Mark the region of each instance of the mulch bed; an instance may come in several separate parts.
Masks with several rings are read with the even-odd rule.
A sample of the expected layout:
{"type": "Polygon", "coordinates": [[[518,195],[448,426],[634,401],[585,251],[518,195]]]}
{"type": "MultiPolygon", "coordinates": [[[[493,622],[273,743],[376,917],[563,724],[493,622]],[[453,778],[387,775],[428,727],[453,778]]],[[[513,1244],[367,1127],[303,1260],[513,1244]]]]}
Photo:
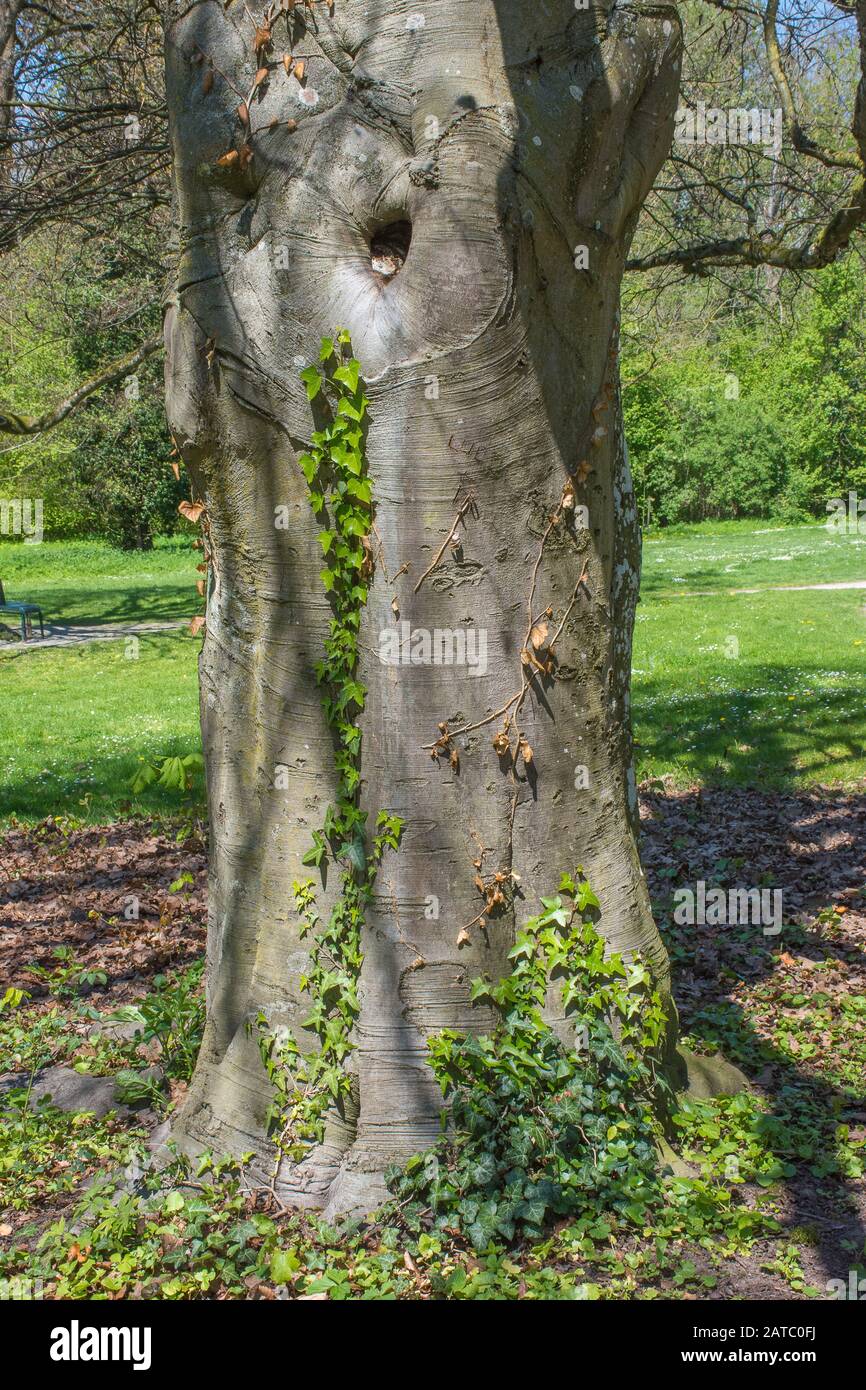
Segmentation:
{"type": "Polygon", "coordinates": [[[0,988],[25,987],[36,1002],[47,991],[26,972],[29,965],[55,968],[54,947],[69,946],[83,969],[105,971],[113,1005],[141,991],[141,984],[168,966],[181,966],[202,954],[205,942],[207,857],[204,846],[196,840],[179,845],[172,835],[140,821],[68,830],[50,820],[34,829],[11,829],[0,838],[0,988]],[[190,875],[194,881],[171,890],[181,875],[190,875]]]}
{"type": "MultiPolygon", "coordinates": [[[[808,1028],[813,994],[835,1006],[846,996],[866,996],[866,793],[819,788],[796,794],[709,788],[674,791],[653,783],[641,791],[642,855],[654,904],[671,948],[677,1000],[684,1029],[700,1036],[702,1020],[732,1004],[747,1034],[759,1044],[772,1044],[782,1018],[808,1028]],[[784,926],[780,934],[765,936],[760,927],[673,926],[669,920],[672,891],[700,880],[725,886],[782,889],[784,926]],[[790,1008],[792,991],[803,1001],[790,1008]]],[[[27,973],[28,965],[56,966],[56,946],[70,946],[80,967],[106,972],[108,985],[93,991],[93,1002],[106,1009],[144,994],[154,973],[184,965],[203,953],[206,928],[206,849],[195,839],[179,845],[164,827],[140,821],[74,829],[49,821],[36,828],[12,828],[0,837],[0,993],[12,984],[27,989],[36,1005],[52,1002],[43,985],[27,973]],[[123,916],[132,898],[138,899],[138,920],[123,916]]],[[[862,1179],[837,1185],[835,1198],[804,1169],[783,1184],[779,1198],[779,1217],[792,1227],[807,1224],[817,1228],[816,1245],[800,1252],[807,1277],[817,1286],[853,1267],[854,1253],[866,1230],[866,1185],[862,1179]]],[[[770,1099],[782,1086],[806,1083],[851,1126],[866,1124],[864,1085],[854,1075],[866,1025],[856,1023],[812,1036],[818,1047],[798,1058],[796,1040],[760,1070],[746,1068],[754,1085],[770,1099]],[[838,1086],[838,1063],[850,1044],[852,1059],[848,1085],[838,1086]]],[[[780,1275],[759,1267],[771,1252],[757,1247],[750,1257],[729,1262],[713,1298],[796,1298],[780,1275]]]]}
{"type": "Polygon", "coordinates": [[[726,875],[732,884],[747,886],[763,883],[783,889],[786,920],[804,921],[830,902],[844,902],[851,908],[866,909],[863,890],[866,885],[866,793],[817,788],[796,795],[735,788],[697,788],[679,792],[641,789],[642,857],[655,897],[671,879],[664,871],[676,870],[673,880],[677,885],[694,881],[695,876],[711,880],[715,866],[723,859],[738,867],[726,875]]]}
{"type": "MultiPolygon", "coordinates": [[[[757,1037],[767,1037],[779,1014],[808,1017],[810,995],[866,996],[866,794],[819,789],[799,794],[768,794],[742,789],[699,789],[682,792],[645,792],[642,798],[642,858],[659,917],[669,916],[673,888],[695,886],[700,879],[728,888],[761,886],[782,891],[783,925],[779,934],[764,935],[761,927],[697,925],[673,929],[675,991],[683,1024],[712,1005],[733,1003],[746,1013],[757,1037]],[[773,996],[805,995],[799,1008],[772,1010],[773,996]]],[[[819,1077],[831,1058],[821,1052],[797,1062],[802,1070],[819,1077]]],[[[839,1041],[826,1034],[817,1040],[829,1049],[839,1041]]],[[[772,1067],[763,1079],[772,1082],[772,1067]]]]}

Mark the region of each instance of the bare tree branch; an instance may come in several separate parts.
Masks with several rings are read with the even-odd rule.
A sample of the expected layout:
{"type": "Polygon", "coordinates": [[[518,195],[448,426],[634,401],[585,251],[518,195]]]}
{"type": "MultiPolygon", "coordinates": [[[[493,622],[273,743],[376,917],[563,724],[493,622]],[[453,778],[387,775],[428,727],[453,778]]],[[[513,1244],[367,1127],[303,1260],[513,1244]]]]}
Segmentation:
{"type": "Polygon", "coordinates": [[[130,374],[142,363],[163,347],[162,333],[151,337],[132,352],[114,362],[81,385],[65,399],[38,417],[30,417],[0,412],[0,432],[18,436],[33,436],[58,425],[86,400],[101,389],[114,384],[130,374]]]}
{"type": "MultiPolygon", "coordinates": [[[[789,28],[790,44],[800,44],[800,84],[804,91],[814,79],[813,61],[818,45],[826,36],[813,16],[810,24],[783,11],[780,21],[779,0],[769,0],[762,6],[728,0],[703,0],[708,8],[721,14],[730,57],[735,36],[741,48],[740,79],[754,84],[762,52],[767,79],[781,104],[785,145],[782,152],[751,147],[702,149],[699,157],[687,160],[675,151],[648,205],[629,270],[646,272],[674,266],[696,275],[721,267],[766,267],[793,272],[815,271],[830,264],[849,248],[853,237],[866,227],[866,0],[827,0],[841,16],[823,29],[843,24],[843,39],[856,27],[859,75],[853,98],[843,100],[850,114],[851,152],[808,133],[798,107],[778,32],[780,22],[789,28]]],[[[718,34],[704,59],[715,83],[724,83],[718,34]]],[[[727,81],[736,81],[736,72],[730,71],[727,81]]]]}

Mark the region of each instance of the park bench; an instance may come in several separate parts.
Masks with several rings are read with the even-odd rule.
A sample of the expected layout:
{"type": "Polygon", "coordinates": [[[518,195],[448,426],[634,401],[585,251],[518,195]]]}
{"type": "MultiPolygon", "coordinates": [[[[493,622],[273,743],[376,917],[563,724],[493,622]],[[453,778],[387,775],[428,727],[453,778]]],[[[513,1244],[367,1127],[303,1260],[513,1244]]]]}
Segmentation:
{"type": "Polygon", "coordinates": [[[41,608],[35,604],[17,601],[8,601],[5,596],[2,580],[0,580],[0,613],[14,613],[20,616],[21,641],[27,640],[28,630],[32,637],[32,619],[34,614],[38,615],[40,630],[40,637],[44,639],[44,622],[41,608]]]}

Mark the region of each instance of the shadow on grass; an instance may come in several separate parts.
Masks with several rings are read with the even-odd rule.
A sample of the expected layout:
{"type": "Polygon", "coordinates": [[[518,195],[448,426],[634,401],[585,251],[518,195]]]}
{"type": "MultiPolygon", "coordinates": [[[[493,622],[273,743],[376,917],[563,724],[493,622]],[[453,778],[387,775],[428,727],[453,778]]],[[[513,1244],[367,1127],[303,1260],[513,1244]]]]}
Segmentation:
{"type": "Polygon", "coordinates": [[[827,688],[828,670],[798,666],[750,665],[745,683],[681,695],[682,685],[635,677],[633,699],[638,767],[644,776],[657,764],[683,769],[708,786],[731,781],[743,785],[800,785],[811,778],[824,783],[834,781],[834,770],[866,758],[866,702],[855,684],[859,671],[841,672],[846,686],[827,688]],[[797,693],[790,688],[795,680],[800,691],[810,691],[809,680],[814,682],[816,693],[797,693]]]}
{"type": "Polygon", "coordinates": [[[684,575],[682,584],[672,584],[669,570],[665,567],[652,567],[644,565],[641,575],[641,598],[645,601],[656,598],[675,599],[692,595],[696,591],[725,595],[735,588],[749,587],[773,587],[773,581],[767,578],[755,580],[749,578],[748,565],[736,575],[730,574],[721,575],[717,564],[703,569],[691,569],[684,575]]]}
{"type": "MultiPolygon", "coordinates": [[[[25,822],[38,822],[50,817],[68,817],[83,824],[97,824],[137,816],[177,817],[183,810],[181,793],[154,785],[135,795],[131,792],[132,781],[141,763],[137,755],[128,754],[115,757],[98,758],[63,771],[54,770],[0,784],[0,822],[13,817],[25,822]]],[[[198,749],[188,741],[173,739],[159,745],[158,760],[171,756],[182,757],[198,749]]],[[[196,808],[201,816],[205,813],[203,795],[196,808]]]]}
{"type": "Polygon", "coordinates": [[[64,624],[135,623],[190,618],[202,607],[192,582],[174,584],[161,584],[148,587],[83,587],[76,585],[52,585],[41,592],[38,584],[27,588],[27,601],[41,604],[47,622],[64,624]]]}

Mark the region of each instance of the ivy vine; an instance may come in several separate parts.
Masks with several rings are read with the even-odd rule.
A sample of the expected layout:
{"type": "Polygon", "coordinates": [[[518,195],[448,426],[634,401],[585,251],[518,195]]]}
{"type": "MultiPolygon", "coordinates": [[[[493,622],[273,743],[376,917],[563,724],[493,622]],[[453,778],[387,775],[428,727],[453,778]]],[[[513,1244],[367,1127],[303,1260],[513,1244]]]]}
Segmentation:
{"type": "Polygon", "coordinates": [[[666,1085],[654,1064],[666,1027],[666,1010],[643,960],[608,953],[593,923],[599,902],[581,873],[562,876],[559,895],[542,899],[542,911],[526,923],[509,955],[514,969],[495,985],[482,978],[472,982],[472,999],[489,1001],[499,1018],[495,1032],[480,1036],[441,1031],[427,1042],[431,1066],[450,1105],[450,1131],[434,1148],[385,1174],[406,1221],[430,1219],[441,1229],[460,1228],[479,1251],[498,1239],[540,1235],[548,1219],[606,1206],[636,1218],[657,1195],[656,1177],[661,1124],[658,1116],[666,1085]],[[551,988],[561,989],[562,1006],[578,1041],[568,1048],[542,1016],[551,988]]]}
{"type": "Polygon", "coordinates": [[[361,936],[365,914],[386,849],[398,849],[403,826],[401,818],[380,810],[368,854],[365,833],[367,814],[360,806],[362,735],[357,723],[367,693],[357,674],[360,621],[372,574],[372,488],[366,472],[365,435],[369,403],[347,330],[322,339],[318,363],[300,372],[310,402],[320,397],[329,422],[312,434],[310,449],[299,457],[314,514],[322,525],[317,537],[326,563],[319,576],[333,608],[323,658],[315,667],[325,714],[334,738],[338,788],[302,862],[318,869],[331,860],[339,872],[340,893],[326,921],[319,916],[315,880],[310,877],[293,883],[294,901],[302,921],[302,936],[311,938],[310,965],[300,984],[312,999],[312,1009],[301,1025],[315,1034],[319,1050],[304,1054],[293,1036],[280,1041],[269,1031],[265,1015],[259,1014],[259,1050],[276,1094],[268,1115],[269,1130],[277,1135],[278,1153],[298,1162],[311,1144],[323,1139],[325,1115],[332,1106],[342,1108],[352,1083],[345,1062],[353,1048],[352,1033],[359,1014],[358,985],[362,961],[361,936]]]}

